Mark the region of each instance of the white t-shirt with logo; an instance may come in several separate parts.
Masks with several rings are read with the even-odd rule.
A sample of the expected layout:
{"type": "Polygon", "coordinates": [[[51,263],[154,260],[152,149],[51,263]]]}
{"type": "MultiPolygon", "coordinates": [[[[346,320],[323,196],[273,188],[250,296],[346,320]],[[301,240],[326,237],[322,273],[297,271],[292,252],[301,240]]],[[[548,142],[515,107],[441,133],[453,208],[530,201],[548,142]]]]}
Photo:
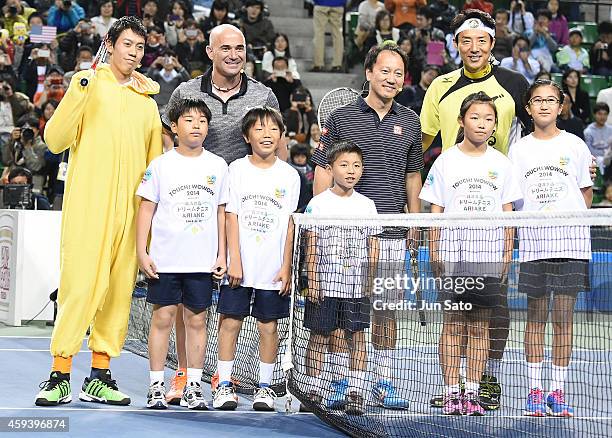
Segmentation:
{"type": "MultiPolygon", "coordinates": [[[[367,237],[382,232],[382,227],[374,225],[367,226],[352,225],[344,226],[312,226],[311,231],[316,235],[316,246],[317,262],[316,267],[324,296],[342,298],[361,298],[363,294],[362,286],[368,263],[367,237]]],[[[330,216],[342,216],[351,215],[360,216],[377,215],[377,210],[374,201],[355,191],[348,197],[337,196],[329,189],[312,198],[304,212],[308,214],[330,216]]]]}
{"type": "MultiPolygon", "coordinates": [[[[591,154],[585,142],[571,133],[561,131],[559,135],[549,140],[539,140],[531,134],[521,139],[511,147],[509,156],[513,164],[514,170],[524,195],[522,204],[517,205],[517,209],[524,211],[575,211],[588,209],[580,188],[593,186],[590,175],[591,154]]],[[[519,256],[521,261],[526,261],[553,258],[591,259],[591,255],[589,227],[552,227],[528,228],[520,227],[519,232],[519,256]]]]}
{"type": "MultiPolygon", "coordinates": [[[[436,159],[426,179],[419,198],[444,208],[444,213],[471,213],[475,215],[502,212],[503,205],[521,199],[522,195],[512,170],[512,164],[507,157],[492,147],[488,147],[481,156],[471,156],[463,153],[456,144],[444,152],[436,159]]],[[[456,264],[460,262],[468,262],[465,266],[455,265],[454,275],[484,275],[497,276],[503,256],[505,231],[503,227],[482,228],[466,227],[442,228],[439,249],[442,260],[456,264]]]]}
{"type": "Polygon", "coordinates": [[[238,214],[239,230],[239,241],[243,275],[242,286],[266,290],[280,290],[282,283],[273,281],[282,266],[285,245],[290,216],[297,208],[300,190],[300,180],[298,172],[288,164],[279,159],[269,168],[265,169],[253,166],[248,155],[231,163],[229,167],[229,200],[225,211],[238,214]]]}
{"type": "Polygon", "coordinates": [[[183,156],[175,150],[171,150],[152,161],[145,173],[136,194],[141,197],[157,204],[157,208],[153,217],[151,233],[150,255],[160,273],[185,273],[194,272],[211,273],[218,255],[218,227],[217,214],[218,206],[228,203],[228,166],[222,158],[206,150],[196,157],[183,156]]]}

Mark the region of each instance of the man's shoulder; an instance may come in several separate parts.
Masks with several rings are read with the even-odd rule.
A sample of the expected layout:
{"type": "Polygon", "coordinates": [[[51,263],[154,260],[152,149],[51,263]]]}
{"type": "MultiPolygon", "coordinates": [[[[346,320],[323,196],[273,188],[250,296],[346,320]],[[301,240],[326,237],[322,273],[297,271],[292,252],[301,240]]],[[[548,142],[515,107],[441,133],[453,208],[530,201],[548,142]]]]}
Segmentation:
{"type": "Polygon", "coordinates": [[[515,92],[516,96],[522,100],[522,96],[529,86],[529,82],[527,80],[521,73],[502,66],[494,66],[493,76],[498,83],[505,89],[511,92],[515,92]]]}
{"type": "Polygon", "coordinates": [[[439,76],[435,78],[428,88],[427,93],[438,93],[443,92],[451,87],[458,81],[461,76],[461,69],[456,69],[452,71],[439,76]]]}

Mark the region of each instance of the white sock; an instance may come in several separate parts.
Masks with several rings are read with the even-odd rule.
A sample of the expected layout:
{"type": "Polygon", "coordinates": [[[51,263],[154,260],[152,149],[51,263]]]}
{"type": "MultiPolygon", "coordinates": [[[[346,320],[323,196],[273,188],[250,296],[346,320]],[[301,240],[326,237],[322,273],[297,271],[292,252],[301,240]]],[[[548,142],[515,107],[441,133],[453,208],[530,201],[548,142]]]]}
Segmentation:
{"type": "Polygon", "coordinates": [[[218,360],[217,368],[219,375],[219,382],[231,382],[231,376],[234,360],[228,361],[224,361],[218,360]]]}
{"type": "Polygon", "coordinates": [[[461,357],[460,364],[459,375],[465,379],[466,379],[467,373],[467,358],[465,357],[461,357]]]}
{"type": "Polygon", "coordinates": [[[486,374],[489,376],[497,377],[498,374],[501,366],[501,362],[503,362],[499,359],[488,359],[487,363],[486,374]]]}
{"type": "Polygon", "coordinates": [[[528,368],[528,375],[530,383],[530,388],[533,389],[537,388],[542,390],[542,362],[538,362],[534,363],[530,362],[527,362],[528,368]]]}
{"type": "Polygon", "coordinates": [[[394,350],[378,350],[374,349],[377,366],[376,369],[379,380],[391,381],[392,374],[393,360],[393,356],[394,350]]]}
{"type": "Polygon", "coordinates": [[[259,381],[260,385],[265,385],[269,386],[271,383],[275,365],[274,363],[265,363],[260,361],[259,366],[259,381]]]}
{"type": "Polygon", "coordinates": [[[460,385],[458,384],[454,384],[456,385],[446,385],[445,388],[447,394],[459,393],[460,391],[460,385]]]}
{"type": "Polygon", "coordinates": [[[338,377],[336,378],[342,379],[346,377],[348,373],[348,369],[349,355],[348,353],[339,353],[335,352],[331,354],[333,374],[338,377]]]}
{"type": "Polygon", "coordinates": [[[475,382],[471,382],[467,381],[465,384],[465,392],[468,393],[474,393],[474,394],[478,392],[479,384],[480,383],[475,382]]]}
{"type": "Polygon", "coordinates": [[[349,373],[349,392],[354,392],[361,393],[362,389],[365,385],[365,379],[366,371],[350,370],[349,373]]]}
{"type": "Polygon", "coordinates": [[[156,382],[164,382],[164,372],[163,370],[161,371],[151,371],[149,372],[150,376],[150,383],[152,384],[156,382]]]}
{"type": "Polygon", "coordinates": [[[555,366],[553,363],[552,368],[552,374],[551,391],[559,390],[564,391],[564,385],[567,375],[568,367],[555,366]]]}
{"type": "Polygon", "coordinates": [[[188,384],[195,383],[201,383],[203,371],[202,368],[187,368],[187,380],[188,384]]]}

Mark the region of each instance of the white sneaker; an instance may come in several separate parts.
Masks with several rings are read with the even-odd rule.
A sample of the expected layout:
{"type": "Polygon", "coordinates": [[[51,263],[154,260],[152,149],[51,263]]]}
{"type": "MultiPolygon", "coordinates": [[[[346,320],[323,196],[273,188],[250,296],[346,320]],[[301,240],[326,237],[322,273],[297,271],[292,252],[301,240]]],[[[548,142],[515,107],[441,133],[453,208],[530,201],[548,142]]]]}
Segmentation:
{"type": "Polygon", "coordinates": [[[164,382],[155,382],[150,385],[147,397],[147,403],[146,407],[150,409],[167,409],[168,405],[165,398],[165,391],[164,382]]]}
{"type": "Polygon", "coordinates": [[[256,391],[253,403],[253,409],[257,411],[273,411],[275,410],[274,406],[277,396],[273,389],[268,386],[260,387],[256,391]]]}
{"type": "Polygon", "coordinates": [[[200,383],[198,382],[192,382],[187,384],[184,390],[183,395],[180,402],[180,406],[187,407],[192,410],[208,410],[208,406],[206,400],[204,399],[200,383]]]}
{"type": "Polygon", "coordinates": [[[215,392],[213,400],[213,406],[215,409],[226,410],[235,410],[237,406],[238,402],[238,398],[236,394],[232,382],[220,382],[215,392]]]}

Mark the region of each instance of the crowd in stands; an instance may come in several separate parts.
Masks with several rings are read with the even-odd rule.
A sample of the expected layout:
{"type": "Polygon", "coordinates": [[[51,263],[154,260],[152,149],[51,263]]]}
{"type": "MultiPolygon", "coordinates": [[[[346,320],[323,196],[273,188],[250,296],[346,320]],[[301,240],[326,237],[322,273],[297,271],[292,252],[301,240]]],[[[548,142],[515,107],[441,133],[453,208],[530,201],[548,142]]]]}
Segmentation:
{"type": "MultiPolygon", "coordinates": [[[[274,91],[286,121],[291,161],[311,185],[312,177],[310,155],[317,144],[321,128],[317,125],[315,104],[291,53],[290,36],[276,31],[263,0],[115,0],[0,0],[2,27],[0,31],[0,147],[3,167],[2,182],[7,183],[10,170],[22,166],[32,173],[33,191],[45,194],[56,208],[60,209],[64,183],[58,173],[68,160],[68,153],[56,157],[47,150],[43,140],[44,128],[67,89],[71,78],[76,72],[90,68],[106,32],[118,17],[128,14],[139,16],[148,30],[144,57],[139,70],[160,84],[160,92],[154,98],[162,112],[177,85],[205,72],[211,65],[205,49],[211,30],[217,25],[229,23],[241,28],[246,37],[248,58],[244,70],[274,91]],[[197,6],[206,5],[205,14],[197,6]],[[51,37],[44,32],[53,27],[51,37]]],[[[598,38],[586,44],[583,28],[570,26],[566,13],[575,21],[577,5],[557,1],[507,1],[507,8],[495,10],[492,2],[481,0],[450,3],[446,0],[305,0],[305,6],[312,8],[314,39],[313,71],[344,72],[347,53],[352,51],[363,57],[371,47],[387,40],[395,40],[408,56],[409,63],[403,89],[396,100],[419,113],[425,92],[436,77],[460,67],[460,60],[450,32],[450,23],[460,9],[476,8],[489,12],[496,20],[495,63],[521,73],[531,83],[539,77],[548,76],[560,81],[568,97],[559,125],[583,138],[599,160],[602,179],[612,181],[612,140],[610,120],[600,123],[612,104],[612,91],[604,85],[596,100],[592,89],[584,90],[584,81],[594,75],[609,77],[612,73],[612,22],[598,22],[598,38]],[[325,67],[325,32],[330,32],[334,49],[331,67],[325,67]],[[347,13],[358,13],[357,27],[349,29],[345,19],[347,13]]]]}

